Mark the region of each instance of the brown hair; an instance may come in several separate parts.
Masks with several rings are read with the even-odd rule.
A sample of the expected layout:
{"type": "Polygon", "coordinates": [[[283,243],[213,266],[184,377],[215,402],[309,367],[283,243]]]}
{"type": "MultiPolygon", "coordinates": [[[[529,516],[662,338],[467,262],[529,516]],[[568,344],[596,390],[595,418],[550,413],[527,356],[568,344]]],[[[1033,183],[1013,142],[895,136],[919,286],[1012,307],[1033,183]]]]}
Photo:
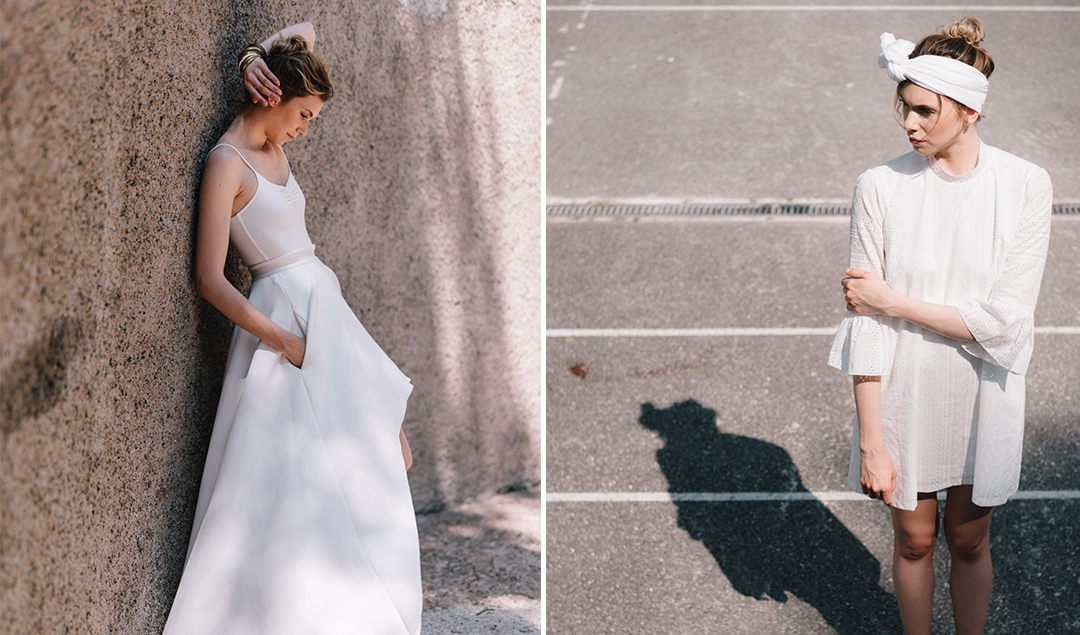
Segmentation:
{"type": "MultiPolygon", "coordinates": [[[[925,37],[918,42],[910,55],[909,59],[924,55],[931,55],[951,58],[969,64],[989,78],[994,69],[994,63],[990,55],[978,45],[985,37],[985,32],[979,20],[973,17],[966,17],[958,22],[950,25],[939,27],[940,32],[925,37]]],[[[894,103],[894,115],[902,119],[902,102],[901,90],[911,83],[908,79],[898,83],[894,103]]],[[[943,97],[955,105],[958,113],[962,113],[962,105],[948,97],[943,97]]],[[[983,119],[980,112],[979,120],[983,119]]]]}
{"type": "MultiPolygon", "coordinates": [[[[274,42],[267,54],[266,61],[267,67],[280,82],[281,100],[283,102],[295,97],[314,95],[319,97],[325,102],[333,96],[333,89],[326,64],[312,49],[308,43],[302,36],[294,35],[286,39],[279,39],[274,42]]],[[[248,106],[252,105],[249,100],[248,106]]]]}

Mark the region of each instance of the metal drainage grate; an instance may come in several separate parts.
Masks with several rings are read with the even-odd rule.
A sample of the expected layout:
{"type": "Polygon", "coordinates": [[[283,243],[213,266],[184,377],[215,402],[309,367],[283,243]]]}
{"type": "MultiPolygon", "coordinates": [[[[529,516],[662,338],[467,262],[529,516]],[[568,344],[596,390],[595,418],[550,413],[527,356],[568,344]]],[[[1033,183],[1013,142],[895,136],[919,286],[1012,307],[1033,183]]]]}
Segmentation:
{"type": "MultiPolygon", "coordinates": [[[[737,215],[849,215],[851,206],[846,203],[739,203],[633,204],[611,204],[602,202],[586,204],[556,204],[547,206],[547,217],[630,217],[653,216],[714,216],[737,215]]],[[[1053,205],[1052,214],[1063,214],[1080,215],[1080,203],[1066,203],[1053,205]]]]}

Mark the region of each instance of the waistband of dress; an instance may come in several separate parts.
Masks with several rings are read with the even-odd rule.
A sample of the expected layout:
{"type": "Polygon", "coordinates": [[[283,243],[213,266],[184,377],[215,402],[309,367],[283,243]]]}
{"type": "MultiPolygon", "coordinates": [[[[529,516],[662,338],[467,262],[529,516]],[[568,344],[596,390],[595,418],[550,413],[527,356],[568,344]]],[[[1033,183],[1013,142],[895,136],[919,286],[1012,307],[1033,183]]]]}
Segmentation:
{"type": "Polygon", "coordinates": [[[259,263],[248,266],[249,270],[254,280],[278,273],[287,269],[319,260],[314,254],[315,246],[311,245],[259,263]]]}

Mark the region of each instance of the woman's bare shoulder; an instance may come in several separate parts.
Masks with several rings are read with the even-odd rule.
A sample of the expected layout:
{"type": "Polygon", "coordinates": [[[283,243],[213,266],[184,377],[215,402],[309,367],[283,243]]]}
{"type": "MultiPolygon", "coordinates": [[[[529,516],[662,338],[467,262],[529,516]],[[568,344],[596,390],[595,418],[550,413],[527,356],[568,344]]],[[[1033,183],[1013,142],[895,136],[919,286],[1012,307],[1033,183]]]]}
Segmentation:
{"type": "Polygon", "coordinates": [[[211,181],[221,184],[236,184],[239,188],[244,172],[247,168],[244,160],[237,150],[224,135],[206,156],[203,173],[203,183],[211,181]]]}

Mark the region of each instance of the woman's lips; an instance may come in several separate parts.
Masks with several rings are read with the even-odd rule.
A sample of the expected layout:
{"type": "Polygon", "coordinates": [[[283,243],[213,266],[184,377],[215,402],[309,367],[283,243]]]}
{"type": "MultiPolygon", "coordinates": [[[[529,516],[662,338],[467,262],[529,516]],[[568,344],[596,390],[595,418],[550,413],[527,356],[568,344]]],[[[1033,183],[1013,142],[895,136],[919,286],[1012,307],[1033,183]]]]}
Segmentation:
{"type": "Polygon", "coordinates": [[[918,140],[909,137],[909,142],[914,145],[924,143],[924,140],[918,140]]]}

